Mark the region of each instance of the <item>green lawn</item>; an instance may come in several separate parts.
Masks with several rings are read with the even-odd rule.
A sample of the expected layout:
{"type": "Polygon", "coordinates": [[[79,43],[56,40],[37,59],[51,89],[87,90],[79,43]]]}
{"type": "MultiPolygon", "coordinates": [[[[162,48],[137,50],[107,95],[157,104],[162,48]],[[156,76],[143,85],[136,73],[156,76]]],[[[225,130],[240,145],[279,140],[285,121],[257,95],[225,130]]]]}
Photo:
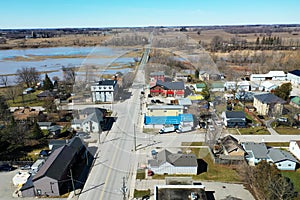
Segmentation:
{"type": "MultiPolygon", "coordinates": [[[[192,177],[194,181],[195,180],[209,180],[213,181],[234,182],[241,182],[240,176],[238,174],[234,168],[230,166],[214,164],[212,159],[207,148],[191,148],[190,151],[195,154],[197,158],[200,158],[204,160],[207,164],[207,171],[202,173],[198,175],[193,175],[192,177]]],[[[183,176],[181,175],[155,175],[154,174],[153,179],[163,179],[167,176],[173,176],[171,177],[178,176],[183,176]]],[[[185,175],[187,176],[191,176],[191,175],[185,175]]]]}
{"type": "Polygon", "coordinates": [[[248,128],[242,128],[238,129],[241,134],[244,135],[268,135],[270,134],[266,128],[264,127],[250,127],[248,128]]]}
{"type": "Polygon", "coordinates": [[[203,142],[183,142],[182,141],[181,146],[203,146],[203,142]]]}
{"type": "Polygon", "coordinates": [[[300,129],[295,128],[286,126],[279,126],[273,129],[279,133],[279,134],[286,135],[295,135],[300,134],[300,129]]]}
{"type": "Polygon", "coordinates": [[[289,142],[266,142],[266,144],[265,142],[266,146],[275,147],[289,147],[289,142]]]}
{"type": "Polygon", "coordinates": [[[23,99],[22,96],[18,96],[13,103],[13,100],[8,100],[7,102],[8,106],[12,107],[25,106],[41,106],[45,103],[43,101],[39,100],[38,100],[36,95],[40,93],[41,91],[37,90],[39,91],[35,91],[34,93],[23,95],[23,99]]]}
{"type": "MultiPolygon", "coordinates": [[[[286,177],[290,178],[294,185],[295,189],[298,193],[300,193],[300,171],[299,169],[296,171],[282,171],[281,174],[286,177]]],[[[299,198],[299,194],[298,195],[299,198]]]]}
{"type": "Polygon", "coordinates": [[[143,169],[139,169],[137,170],[136,179],[145,179],[145,170],[143,169]]]}
{"type": "Polygon", "coordinates": [[[136,198],[140,198],[146,195],[149,195],[150,197],[150,189],[146,190],[134,190],[134,197],[136,198]]]}

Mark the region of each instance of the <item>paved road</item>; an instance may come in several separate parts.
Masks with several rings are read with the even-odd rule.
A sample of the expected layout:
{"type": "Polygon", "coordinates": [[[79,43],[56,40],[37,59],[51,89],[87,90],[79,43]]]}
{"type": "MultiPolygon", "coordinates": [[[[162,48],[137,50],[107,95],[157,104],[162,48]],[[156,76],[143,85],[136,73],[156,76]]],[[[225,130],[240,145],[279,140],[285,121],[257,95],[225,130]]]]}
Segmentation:
{"type": "MultiPolygon", "coordinates": [[[[126,192],[125,197],[129,196],[130,191],[130,187],[134,181],[133,174],[135,170],[137,162],[137,158],[134,144],[134,139],[138,132],[135,124],[140,121],[140,95],[145,83],[144,70],[143,72],[144,65],[147,59],[143,58],[135,79],[131,90],[132,94],[131,98],[123,102],[112,105],[112,110],[117,113],[117,119],[112,128],[107,135],[103,135],[101,139],[102,141],[99,145],[98,156],[96,160],[86,183],[79,198],[81,200],[94,200],[122,199],[123,195],[120,188],[123,186],[123,177],[125,177],[126,192]]],[[[144,57],[148,57],[149,52],[149,48],[145,49],[144,57]]]]}

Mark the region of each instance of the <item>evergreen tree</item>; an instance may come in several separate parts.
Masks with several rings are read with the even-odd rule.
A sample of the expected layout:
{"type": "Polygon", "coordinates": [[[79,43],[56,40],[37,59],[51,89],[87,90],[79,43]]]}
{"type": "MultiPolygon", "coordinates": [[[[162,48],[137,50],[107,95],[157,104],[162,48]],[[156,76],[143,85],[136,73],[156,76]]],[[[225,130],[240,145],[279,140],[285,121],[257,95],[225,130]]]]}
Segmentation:
{"type": "Polygon", "coordinates": [[[198,80],[199,78],[199,69],[196,69],[195,72],[195,79],[198,80]]]}
{"type": "Polygon", "coordinates": [[[257,36],[256,45],[259,45],[260,43],[260,38],[258,37],[257,36]]]}
{"type": "Polygon", "coordinates": [[[285,83],[275,89],[274,92],[275,95],[285,100],[287,100],[289,97],[292,90],[292,86],[291,83],[285,83]]]}
{"type": "Polygon", "coordinates": [[[266,43],[265,35],[262,40],[261,44],[263,45],[267,44],[266,43]]]}
{"type": "Polygon", "coordinates": [[[44,82],[43,80],[44,87],[43,85],[44,90],[48,90],[52,91],[54,87],[53,83],[52,82],[46,73],[45,78],[44,82]]]}
{"type": "Polygon", "coordinates": [[[35,122],[31,130],[31,137],[34,139],[41,139],[43,137],[43,133],[39,126],[37,122],[35,122]]]}

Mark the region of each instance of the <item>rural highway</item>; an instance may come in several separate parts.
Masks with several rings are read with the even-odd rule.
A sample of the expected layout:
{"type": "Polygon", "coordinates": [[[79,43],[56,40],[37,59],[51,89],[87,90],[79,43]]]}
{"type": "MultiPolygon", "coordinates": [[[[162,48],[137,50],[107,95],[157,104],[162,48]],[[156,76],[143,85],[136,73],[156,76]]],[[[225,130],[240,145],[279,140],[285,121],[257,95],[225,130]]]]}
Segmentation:
{"type": "Polygon", "coordinates": [[[123,199],[123,194],[121,188],[123,188],[123,176],[124,178],[124,184],[126,188],[122,190],[125,191],[125,196],[128,197],[131,183],[133,181],[132,176],[135,172],[134,168],[135,168],[137,161],[137,155],[135,150],[134,139],[136,134],[136,138],[140,137],[139,135],[141,128],[141,124],[137,122],[141,122],[140,107],[140,100],[141,92],[145,84],[144,67],[147,61],[147,58],[151,48],[145,48],[145,51],[137,72],[136,77],[133,83],[131,91],[132,95],[131,98],[123,102],[115,104],[112,107],[113,111],[117,113],[117,118],[110,131],[106,135],[102,135],[102,140],[98,147],[97,157],[84,187],[79,197],[79,200],[94,200],[123,199]]]}

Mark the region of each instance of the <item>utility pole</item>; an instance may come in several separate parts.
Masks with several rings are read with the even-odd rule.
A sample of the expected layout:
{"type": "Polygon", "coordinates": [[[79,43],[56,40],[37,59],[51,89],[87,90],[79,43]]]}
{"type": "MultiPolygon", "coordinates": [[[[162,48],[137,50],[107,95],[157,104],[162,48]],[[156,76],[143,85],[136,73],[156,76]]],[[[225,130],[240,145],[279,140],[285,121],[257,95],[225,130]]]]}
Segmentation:
{"type": "Polygon", "coordinates": [[[135,122],[133,127],[134,137],[134,151],[136,151],[136,135],[135,126],[135,122]]]}
{"type": "Polygon", "coordinates": [[[72,184],[73,189],[74,193],[75,197],[76,196],[75,189],[74,181],[72,173],[72,169],[70,167],[70,172],[72,184]]]}
{"type": "Polygon", "coordinates": [[[123,177],[123,185],[121,189],[121,191],[123,195],[123,200],[126,200],[126,194],[128,189],[127,188],[125,182],[125,177],[123,177]]]}

